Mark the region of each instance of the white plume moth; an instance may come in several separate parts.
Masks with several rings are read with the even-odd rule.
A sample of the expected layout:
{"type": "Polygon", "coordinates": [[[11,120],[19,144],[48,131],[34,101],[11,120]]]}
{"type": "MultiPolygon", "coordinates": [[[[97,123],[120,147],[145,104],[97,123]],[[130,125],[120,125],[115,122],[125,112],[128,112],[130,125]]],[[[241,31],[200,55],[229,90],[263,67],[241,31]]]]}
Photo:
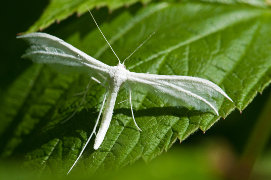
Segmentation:
{"type": "Polygon", "coordinates": [[[96,131],[100,117],[102,116],[101,124],[95,139],[94,148],[95,150],[99,148],[105,137],[111,121],[116,100],[119,91],[121,87],[126,87],[129,91],[129,101],[130,101],[132,117],[137,128],[137,129],[141,131],[135,120],[132,105],[132,99],[131,90],[135,87],[139,87],[144,90],[152,92],[169,99],[173,99],[181,105],[186,106],[193,107],[198,110],[211,111],[218,115],[217,99],[225,97],[229,100],[232,101],[231,99],[220,87],[208,80],[200,78],[188,76],[166,75],[161,75],[142,73],[131,72],[127,70],[124,64],[125,60],[129,58],[134,52],[146,42],[146,40],[129,56],[121,63],[119,58],[113,49],[100,29],[92,14],[91,15],[100,32],[117,58],[119,62],[117,66],[109,66],[84,53],[71,45],[56,37],[45,33],[34,33],[18,36],[18,38],[24,39],[30,43],[30,47],[22,57],[28,58],[38,63],[57,64],[88,68],[91,75],[95,81],[104,83],[102,84],[108,84],[107,91],[104,97],[103,101],[96,123],[92,132],[73,165],[68,172],[69,173],[77,162],[78,161],[91,138],[96,131]]]}

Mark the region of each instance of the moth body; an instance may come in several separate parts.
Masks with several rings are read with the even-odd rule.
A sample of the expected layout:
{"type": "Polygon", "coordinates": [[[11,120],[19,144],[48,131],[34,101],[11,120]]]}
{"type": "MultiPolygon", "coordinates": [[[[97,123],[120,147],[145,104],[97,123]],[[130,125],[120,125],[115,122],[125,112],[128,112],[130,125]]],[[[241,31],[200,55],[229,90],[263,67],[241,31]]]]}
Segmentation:
{"type": "Polygon", "coordinates": [[[113,66],[109,71],[110,81],[109,79],[110,86],[121,86],[127,79],[127,73],[129,73],[129,72],[125,67],[123,64],[119,63],[117,66],[113,66]]]}
{"type": "Polygon", "coordinates": [[[123,64],[119,63],[117,66],[113,66],[109,71],[109,75],[110,77],[108,91],[109,96],[106,102],[105,106],[105,110],[103,114],[101,123],[97,135],[95,139],[94,148],[96,150],[99,148],[103,141],[105,137],[107,131],[110,125],[116,100],[119,90],[121,86],[127,79],[127,72],[129,72],[125,67],[123,64]]]}

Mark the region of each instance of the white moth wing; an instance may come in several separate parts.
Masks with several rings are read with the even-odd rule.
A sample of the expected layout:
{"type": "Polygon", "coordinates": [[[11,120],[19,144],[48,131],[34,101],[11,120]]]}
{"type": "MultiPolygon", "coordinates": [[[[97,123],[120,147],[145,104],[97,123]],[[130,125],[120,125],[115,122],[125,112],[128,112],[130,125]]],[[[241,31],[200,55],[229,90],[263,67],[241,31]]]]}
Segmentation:
{"type": "Polygon", "coordinates": [[[139,87],[141,89],[147,90],[158,95],[159,96],[169,100],[169,101],[178,103],[179,105],[191,108],[195,108],[196,110],[209,111],[214,111],[218,116],[218,102],[221,98],[225,97],[231,101],[231,99],[220,87],[208,80],[200,78],[187,76],[165,75],[158,75],[152,74],[140,73],[129,72],[127,75],[127,82],[130,87],[135,88],[139,87]]]}
{"type": "Polygon", "coordinates": [[[31,33],[29,34],[23,35],[16,37],[18,38],[26,40],[30,45],[26,52],[23,56],[24,58],[28,58],[35,62],[39,63],[54,64],[59,64],[69,66],[81,67],[85,69],[90,69],[87,71],[101,81],[107,79],[110,66],[107,65],[99,61],[83,52],[62,40],[54,36],[44,33],[31,33]]]}

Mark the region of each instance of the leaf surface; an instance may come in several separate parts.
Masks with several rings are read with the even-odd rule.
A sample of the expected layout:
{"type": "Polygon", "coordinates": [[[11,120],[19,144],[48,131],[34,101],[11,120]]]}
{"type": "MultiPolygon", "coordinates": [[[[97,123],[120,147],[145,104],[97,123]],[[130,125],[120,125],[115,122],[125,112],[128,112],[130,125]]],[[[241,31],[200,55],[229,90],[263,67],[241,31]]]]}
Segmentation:
{"type": "Polygon", "coordinates": [[[120,7],[125,6],[127,7],[137,2],[146,3],[147,3],[151,0],[96,0],[50,0],[50,1],[46,8],[39,19],[31,27],[27,32],[34,32],[40,30],[42,30],[55,22],[59,22],[75,13],[77,13],[78,16],[84,13],[89,9],[97,8],[106,7],[111,11],[112,11],[120,7]]]}

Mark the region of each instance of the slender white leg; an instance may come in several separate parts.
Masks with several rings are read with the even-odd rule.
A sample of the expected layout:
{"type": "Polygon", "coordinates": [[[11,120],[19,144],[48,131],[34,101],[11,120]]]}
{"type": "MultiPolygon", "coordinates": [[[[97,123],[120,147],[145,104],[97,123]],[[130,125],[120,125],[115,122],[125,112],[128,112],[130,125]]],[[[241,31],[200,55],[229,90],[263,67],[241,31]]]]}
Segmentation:
{"type": "MultiPolygon", "coordinates": [[[[86,88],[87,89],[83,92],[83,96],[80,102],[78,107],[77,107],[78,109],[81,105],[82,107],[82,105],[85,100],[87,93],[89,89],[90,84],[90,80],[86,88]]],[[[72,118],[75,117],[73,116],[77,113],[76,109],[70,116],[60,123],[63,124],[67,122],[72,118]]]]}
{"type": "Polygon", "coordinates": [[[106,93],[103,100],[102,105],[100,109],[99,114],[96,121],[95,125],[92,132],[86,142],[79,155],[75,161],[74,163],[69,170],[67,174],[67,176],[76,164],[80,158],[85,149],[93,135],[94,134],[96,133],[96,129],[99,122],[99,120],[101,116],[104,105],[106,100],[107,94],[108,93],[106,93]]]}
{"type": "Polygon", "coordinates": [[[127,99],[125,100],[124,100],[118,103],[119,104],[123,103],[129,100],[127,99]]]}
{"type": "Polygon", "coordinates": [[[91,79],[101,85],[106,88],[106,86],[101,82],[97,79],[93,77],[91,77],[91,79]]]}
{"type": "Polygon", "coordinates": [[[132,98],[131,91],[129,88],[129,98],[131,110],[132,116],[134,123],[139,131],[142,131],[137,124],[135,120],[133,111],[132,102],[132,98]]]}

